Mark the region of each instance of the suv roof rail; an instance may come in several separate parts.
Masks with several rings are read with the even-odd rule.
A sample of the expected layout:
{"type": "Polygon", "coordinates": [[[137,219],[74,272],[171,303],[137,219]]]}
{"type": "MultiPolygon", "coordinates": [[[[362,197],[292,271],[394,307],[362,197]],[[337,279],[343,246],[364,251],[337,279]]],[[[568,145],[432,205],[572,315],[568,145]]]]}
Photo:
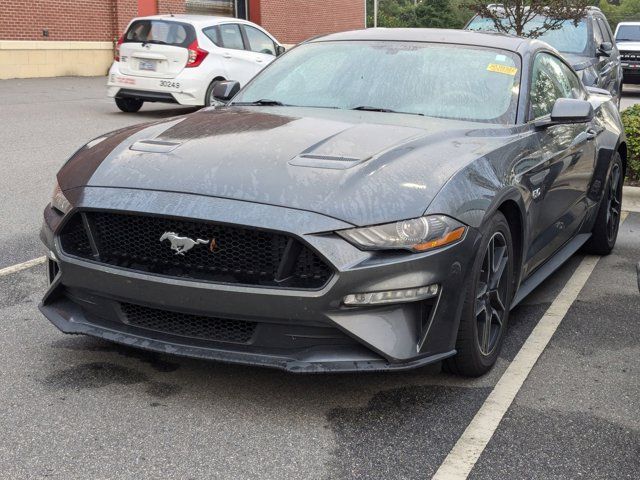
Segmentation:
{"type": "Polygon", "coordinates": [[[597,12],[602,12],[602,10],[597,6],[588,6],[587,9],[590,10],[599,11],[597,12]]]}

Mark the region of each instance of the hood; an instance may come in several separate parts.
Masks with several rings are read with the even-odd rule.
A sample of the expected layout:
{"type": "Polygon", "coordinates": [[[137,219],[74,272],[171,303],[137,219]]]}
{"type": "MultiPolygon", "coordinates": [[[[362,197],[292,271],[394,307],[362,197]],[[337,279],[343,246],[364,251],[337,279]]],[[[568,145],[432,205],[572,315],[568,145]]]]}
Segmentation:
{"type": "Polygon", "coordinates": [[[562,55],[566,60],[572,66],[574,70],[578,71],[583,70],[597,64],[597,58],[589,56],[566,53],[562,53],[562,55]]]}
{"type": "Polygon", "coordinates": [[[617,48],[621,51],[623,51],[640,52],[640,42],[634,41],[617,41],[616,44],[617,48]]]}
{"type": "Polygon", "coordinates": [[[63,190],[85,186],[156,190],[211,196],[281,206],[320,213],[356,225],[367,225],[420,216],[450,177],[471,161],[509,141],[509,129],[480,124],[398,114],[281,107],[234,108],[210,109],[148,125],[132,127],[91,142],[77,153],[60,172],[58,179],[63,190]]]}

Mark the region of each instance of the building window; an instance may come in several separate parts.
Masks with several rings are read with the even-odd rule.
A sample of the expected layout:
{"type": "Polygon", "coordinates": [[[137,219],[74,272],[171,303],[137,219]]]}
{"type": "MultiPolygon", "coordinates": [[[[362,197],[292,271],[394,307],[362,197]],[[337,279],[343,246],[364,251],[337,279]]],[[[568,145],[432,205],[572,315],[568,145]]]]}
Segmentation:
{"type": "Polygon", "coordinates": [[[186,13],[195,14],[216,15],[235,17],[247,19],[247,4],[246,0],[185,0],[185,9],[186,13]]]}

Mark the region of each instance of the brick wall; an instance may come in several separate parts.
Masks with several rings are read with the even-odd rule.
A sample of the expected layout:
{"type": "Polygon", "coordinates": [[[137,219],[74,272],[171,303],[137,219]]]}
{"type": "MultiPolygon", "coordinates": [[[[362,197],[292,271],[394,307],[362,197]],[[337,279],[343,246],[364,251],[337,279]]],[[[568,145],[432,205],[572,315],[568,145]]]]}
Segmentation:
{"type": "MultiPolygon", "coordinates": [[[[53,40],[76,41],[111,41],[121,35],[129,21],[138,14],[138,0],[0,0],[0,40],[53,40]],[[48,38],[42,35],[45,29],[49,32],[48,38]]],[[[285,44],[297,43],[315,35],[360,28],[364,27],[364,0],[251,0],[251,16],[285,44]]],[[[185,9],[185,0],[157,0],[159,13],[183,13],[185,9]]]]}
{"type": "MultiPolygon", "coordinates": [[[[0,40],[44,40],[85,41],[111,41],[121,35],[132,18],[138,16],[138,0],[0,0],[0,40]],[[48,29],[49,37],[44,37],[42,31],[48,29]]],[[[157,0],[159,13],[184,13],[185,0],[157,0]]]]}
{"type": "Polygon", "coordinates": [[[185,11],[185,0],[158,0],[158,14],[167,14],[171,13],[175,14],[184,13],[185,11]]]}
{"type": "MultiPolygon", "coordinates": [[[[364,10],[364,0],[260,0],[260,24],[277,38],[281,43],[294,44],[317,35],[355,29],[364,28],[365,21],[364,10]]],[[[254,11],[250,14],[254,19],[254,11]]]]}
{"type": "MultiPolygon", "coordinates": [[[[90,41],[104,41],[112,39],[113,25],[113,0],[0,0],[0,40],[67,40],[90,41]],[[50,36],[44,37],[42,31],[47,28],[50,36]]],[[[137,5],[136,0],[130,0],[137,5]]]]}
{"type": "Polygon", "coordinates": [[[123,34],[126,27],[130,21],[138,15],[138,0],[105,0],[105,3],[108,2],[112,3],[113,7],[112,24],[113,22],[113,31],[110,39],[118,38],[123,34]]]}

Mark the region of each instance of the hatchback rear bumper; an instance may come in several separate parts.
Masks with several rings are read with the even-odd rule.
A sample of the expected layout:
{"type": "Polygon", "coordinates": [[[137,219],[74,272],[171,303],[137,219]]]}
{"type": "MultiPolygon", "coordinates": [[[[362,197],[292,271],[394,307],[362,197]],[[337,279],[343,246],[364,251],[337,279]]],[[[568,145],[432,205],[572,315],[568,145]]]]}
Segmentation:
{"type": "Polygon", "coordinates": [[[138,98],[145,101],[153,102],[176,103],[188,106],[203,106],[206,92],[208,85],[197,74],[194,69],[185,69],[174,78],[169,79],[122,74],[119,69],[118,63],[114,62],[109,72],[107,87],[107,95],[112,98],[138,98]]]}

